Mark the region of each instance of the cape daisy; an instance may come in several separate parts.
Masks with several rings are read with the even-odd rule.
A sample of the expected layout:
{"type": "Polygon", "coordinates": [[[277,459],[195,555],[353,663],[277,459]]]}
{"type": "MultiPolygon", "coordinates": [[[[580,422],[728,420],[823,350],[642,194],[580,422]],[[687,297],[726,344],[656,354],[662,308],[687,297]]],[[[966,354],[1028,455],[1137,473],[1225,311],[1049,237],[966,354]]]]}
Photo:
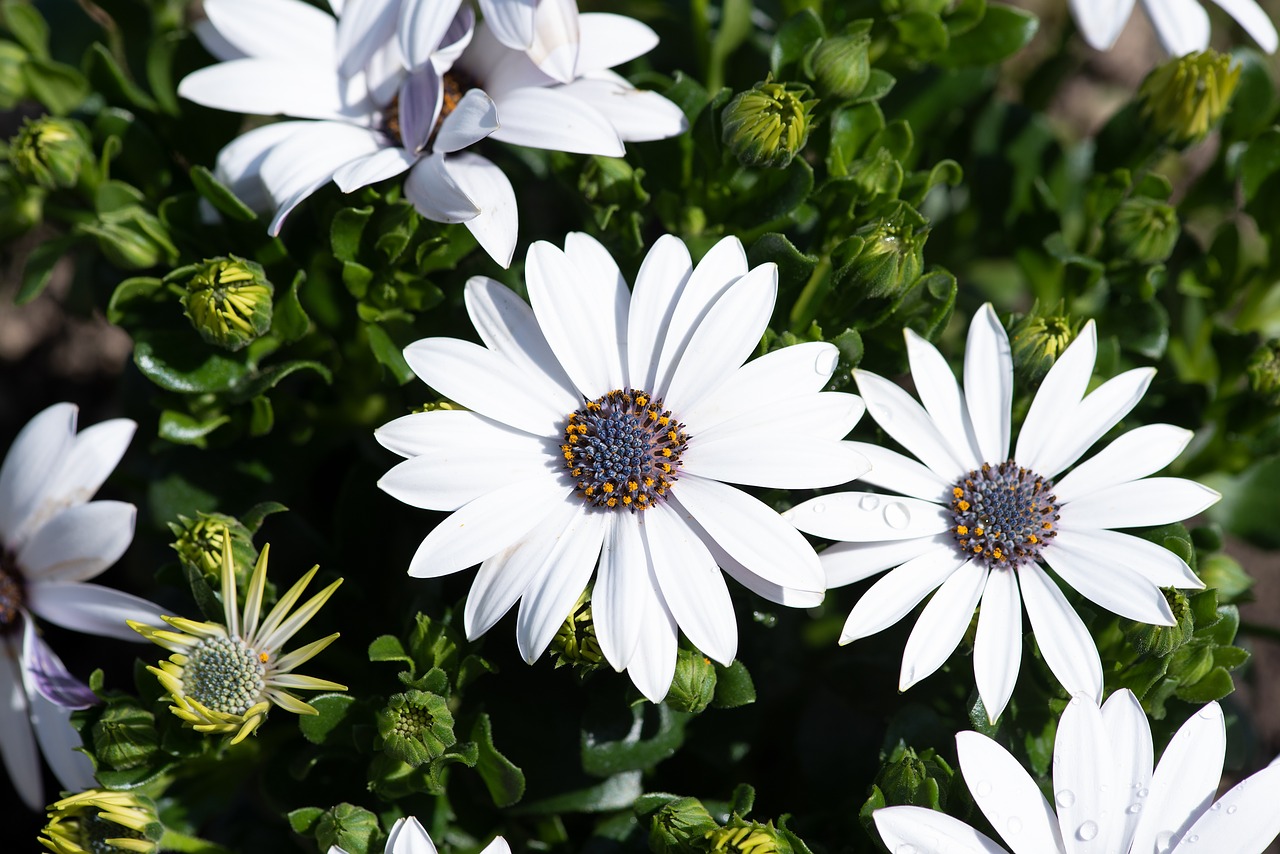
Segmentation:
{"type": "MultiPolygon", "coordinates": [[[[1143,9],[1151,20],[1161,44],[1171,56],[1180,56],[1209,47],[1210,19],[1204,7],[1194,0],[1142,0],[1143,9]]],[[[1109,50],[1119,37],[1133,11],[1137,0],[1071,0],[1070,8],[1082,35],[1091,46],[1099,50],[1109,50]]],[[[1277,31],[1269,16],[1255,0],[1213,0],[1217,5],[1226,12],[1268,53],[1274,53],[1277,47],[1277,31]]]]}
{"type": "Polygon", "coordinates": [[[647,253],[632,294],[603,246],[585,234],[569,234],[563,251],[545,241],[532,244],[525,269],[531,307],[494,280],[476,276],[465,286],[466,307],[484,346],[450,338],[425,339],[407,347],[404,355],[421,380],[467,409],[405,415],[376,431],[379,442],[407,459],[378,482],[387,493],[417,507],[452,512],[423,540],[408,569],[416,577],[442,576],[481,563],[463,615],[469,638],[487,631],[519,599],[517,638],[522,655],[532,663],[546,648],[596,571],[591,611],[603,656],[655,702],[667,694],[676,663],[677,627],[707,656],[727,664],[736,653],[737,627],[722,569],[748,588],[784,606],[813,606],[824,597],[822,569],[810,544],[767,505],[722,481],[783,488],[808,488],[845,482],[867,469],[864,457],[840,441],[864,411],[856,395],[821,392],[837,363],[836,347],[822,342],[792,345],[742,365],[758,346],[774,307],[778,275],[773,263],[750,269],[739,240],[724,238],[694,267],[682,241],[666,235],[647,253]]]}
{"type": "Polygon", "coordinates": [[[1006,333],[989,304],[978,310],[969,327],[961,389],[939,351],[909,329],[905,331],[912,377],[923,405],[887,379],[863,370],[854,375],[872,417],[885,432],[921,462],[877,445],[854,443],[873,465],[861,480],[901,496],[849,491],[815,498],[789,510],[786,517],[802,531],[841,541],[821,553],[829,587],[848,585],[893,567],[861,597],[849,616],[840,639],[843,644],[879,632],[903,618],[935,588],[906,643],[899,683],[904,691],[939,668],[963,638],[976,606],[981,606],[973,653],[976,684],[991,720],[1000,716],[1013,690],[1021,662],[1022,602],[1046,663],[1069,693],[1101,697],[1102,673],[1098,651],[1086,627],[1040,564],[1047,563],[1064,583],[1107,610],[1148,624],[1173,625],[1174,618],[1160,587],[1200,588],[1204,586],[1179,557],[1154,543],[1110,529],[1166,524],[1193,516],[1218,500],[1218,493],[1187,479],[1149,476],[1178,457],[1193,433],[1167,424],[1147,425],[1122,435],[1090,459],[1058,478],[1138,403],[1155,373],[1151,368],[1133,369],[1086,393],[1097,354],[1096,328],[1091,320],[1046,375],[1030,407],[1010,457],[1013,363],[1006,333]]]}

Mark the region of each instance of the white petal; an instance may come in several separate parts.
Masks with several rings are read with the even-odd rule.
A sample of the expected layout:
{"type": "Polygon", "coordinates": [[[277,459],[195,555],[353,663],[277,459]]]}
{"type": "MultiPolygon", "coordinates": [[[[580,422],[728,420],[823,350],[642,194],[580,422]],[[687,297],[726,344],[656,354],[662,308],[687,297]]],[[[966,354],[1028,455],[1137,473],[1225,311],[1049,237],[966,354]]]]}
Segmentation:
{"type": "Polygon", "coordinates": [[[545,387],[539,376],[521,372],[503,356],[473,343],[451,338],[430,338],[411,343],[404,351],[406,361],[419,377],[441,394],[467,408],[498,421],[539,436],[552,437],[562,434],[564,422],[568,414],[556,405],[563,395],[556,387],[545,387]]]}
{"type": "Polygon", "coordinates": [[[75,631],[138,642],[143,639],[125,622],[131,620],[152,625],[162,625],[161,616],[167,612],[149,601],[114,589],[86,583],[48,584],[32,584],[28,589],[28,605],[33,613],[54,624],[75,631]]]}
{"type": "Polygon", "coordinates": [[[1090,320],[1047,373],[1034,398],[1021,428],[1014,456],[1021,464],[1046,476],[1040,465],[1041,454],[1047,449],[1053,451],[1049,444],[1054,433],[1065,418],[1076,409],[1087,389],[1096,359],[1097,339],[1095,323],[1090,320]]]}
{"type": "Polygon", "coordinates": [[[580,275],[580,269],[557,247],[545,241],[536,241],[528,251],[525,275],[531,304],[540,327],[557,358],[584,398],[591,400],[622,386],[624,355],[619,335],[625,331],[629,293],[616,276],[587,277],[580,275]]]}
{"type": "Polygon", "coordinates": [[[638,89],[623,81],[591,77],[576,79],[559,90],[587,104],[604,116],[624,142],[637,142],[657,140],[679,135],[688,129],[688,122],[682,110],[675,104],[656,92],[638,89]]]}
{"type": "Polygon", "coordinates": [[[977,732],[963,732],[956,735],[956,746],[964,780],[977,805],[999,833],[1014,854],[1048,854],[1062,850],[1063,846],[1055,812],[1032,779],[1013,756],[995,741],[977,732]]]}
{"type": "Polygon", "coordinates": [[[432,52],[439,47],[459,11],[460,3],[455,0],[403,0],[400,4],[399,24],[397,30],[400,48],[408,67],[412,72],[430,62],[432,52]]]}
{"type": "MultiPolygon", "coordinates": [[[[692,263],[688,250],[680,239],[672,235],[663,235],[653,245],[642,262],[633,292],[628,322],[628,376],[632,387],[655,391],[659,361],[673,315],[679,303],[681,294],[692,273],[692,263]]],[[[689,417],[689,412],[683,412],[682,417],[689,417]]]]}
{"type": "Polygon", "coordinates": [[[767,451],[782,433],[772,435],[772,441],[761,441],[757,435],[741,434],[697,443],[695,452],[686,452],[685,473],[709,479],[755,486],[792,489],[807,489],[834,486],[850,481],[866,472],[869,467],[865,457],[852,447],[852,443],[808,437],[779,454],[767,451]]]}
{"type": "Polygon", "coordinates": [[[586,588],[599,557],[609,513],[587,509],[575,515],[539,574],[530,583],[522,598],[517,623],[517,638],[519,650],[526,662],[533,663],[545,650],[572,610],[576,601],[586,588]]]}
{"type": "Polygon", "coordinates": [[[28,697],[31,726],[43,755],[59,782],[61,789],[77,793],[92,788],[96,785],[93,765],[90,759],[78,749],[84,746],[81,737],[69,722],[73,709],[61,707],[35,692],[29,692],[28,697]]]}
{"type": "Polygon", "coordinates": [[[328,57],[324,64],[332,65],[337,25],[334,17],[313,6],[294,0],[206,0],[202,8],[220,36],[227,40],[244,57],[274,58],[298,61],[313,61],[328,57]]]}
{"type": "Polygon", "coordinates": [[[1172,57],[1206,49],[1209,45],[1210,25],[1208,14],[1196,0],[1143,0],[1143,6],[1156,30],[1157,36],[1165,49],[1172,57]]]}
{"type": "Polygon", "coordinates": [[[1269,16],[1255,0],[1213,0],[1217,5],[1233,17],[1236,21],[1258,44],[1266,53],[1276,53],[1278,39],[1276,29],[1269,16]]]}
{"type": "Polygon", "coordinates": [[[432,149],[443,152],[455,152],[474,144],[492,134],[499,126],[496,106],[490,97],[481,89],[470,89],[441,124],[432,149]]]}
{"type": "MultiPolygon", "coordinates": [[[[363,87],[373,104],[381,106],[389,105],[396,96],[401,84],[408,74],[397,43],[393,40],[389,40],[374,52],[361,75],[352,78],[349,84],[355,87],[356,98],[363,87]]],[[[401,104],[402,116],[401,130],[404,131],[403,116],[404,105],[401,104]]]]}
{"type": "MultiPolygon", "coordinates": [[[[652,390],[654,394],[663,398],[667,406],[679,414],[685,406],[704,397],[738,369],[758,346],[769,321],[777,295],[777,266],[770,263],[755,268],[739,279],[712,305],[699,325],[694,329],[666,388],[659,385],[652,390]]],[[[663,346],[664,351],[675,344],[669,334],[663,346]]]]}
{"type": "MultiPolygon", "coordinates": [[[[429,63],[404,77],[398,91],[398,111],[400,145],[415,157],[424,153],[437,126],[443,108],[445,83],[443,78],[429,63]]],[[[436,149],[441,153],[445,149],[436,149]]]]}
{"type": "MultiPolygon", "coordinates": [[[[954,540],[951,534],[946,533],[928,537],[880,542],[854,543],[835,543],[819,554],[826,575],[828,588],[843,586],[861,581],[887,569],[899,566],[924,554],[945,546],[954,551],[954,540]]],[[[785,513],[784,518],[790,520],[785,513]]]]}
{"type": "Polygon", "coordinates": [[[1124,824],[1124,817],[1109,794],[1114,782],[1111,764],[1110,742],[1103,727],[1103,719],[1095,700],[1078,694],[1069,703],[1060,720],[1055,745],[1053,767],[1053,788],[1059,824],[1067,854],[1114,854],[1114,849],[1104,848],[1113,827],[1124,824]]]}
{"type": "Polygon", "coordinates": [[[983,595],[974,648],[975,682],[991,723],[998,719],[1006,707],[1017,680],[1022,654],[1022,612],[1016,576],[1011,569],[1002,569],[990,574],[983,595]]]}
{"type": "Polygon", "coordinates": [[[1094,528],[1124,528],[1161,525],[1190,518],[1220,500],[1220,494],[1191,480],[1167,477],[1155,477],[1104,488],[1062,506],[1060,527],[1075,530],[1094,528]]]}
{"type": "Polygon", "coordinates": [[[467,639],[473,639],[485,633],[502,618],[542,572],[553,556],[571,522],[584,511],[585,504],[561,502],[523,538],[482,562],[468,594],[464,614],[464,625],[467,639]]]}
{"type": "MultiPolygon", "coordinates": [[[[706,445],[728,440],[759,442],[756,452],[776,446],[779,437],[788,437],[799,447],[810,439],[840,440],[853,428],[865,410],[863,403],[856,395],[837,392],[820,392],[773,400],[765,411],[746,412],[707,428],[695,422],[686,422],[697,438],[683,458],[685,465],[689,465],[690,453],[697,453],[706,445]]],[[[860,454],[862,449],[852,442],[844,442],[860,454]]]]}
{"type": "Polygon", "coordinates": [[[385,137],[371,130],[339,122],[315,122],[297,127],[296,131],[278,142],[264,157],[259,173],[260,178],[271,195],[279,204],[268,230],[272,235],[277,234],[285,218],[298,203],[329,181],[339,168],[357,158],[377,151],[386,145],[385,137]]]}
{"type": "Polygon", "coordinates": [[[688,519],[689,524],[703,541],[718,566],[728,575],[745,588],[771,602],[792,608],[810,608],[819,606],[825,597],[825,591],[804,590],[774,583],[766,580],[728,554],[695,520],[688,519]]]}
{"type": "Polygon", "coordinates": [[[481,0],[481,9],[484,21],[496,39],[504,45],[513,49],[524,50],[532,45],[534,34],[534,14],[539,0],[481,0]]]}
{"type": "Polygon", "coordinates": [[[540,448],[532,453],[526,448],[487,448],[478,454],[470,448],[445,449],[430,451],[399,463],[378,480],[378,487],[396,499],[418,508],[450,512],[506,484],[532,479],[562,470],[553,455],[555,446],[548,441],[546,448],[540,448]]]}
{"type": "Polygon", "coordinates": [[[660,504],[643,513],[642,529],[656,580],[664,600],[681,629],[695,646],[707,656],[725,665],[732,662],[737,648],[737,625],[732,603],[722,574],[706,547],[683,521],[679,512],[673,508],[660,504]]]}
{"type": "Polygon", "coordinates": [[[637,608],[643,608],[643,619],[639,637],[634,651],[628,664],[628,673],[636,687],[652,702],[661,702],[668,692],[673,679],[677,660],[678,633],[676,620],[662,597],[650,564],[648,580],[644,588],[644,596],[637,604],[637,608]]]}
{"type": "Polygon", "coordinates": [[[430,65],[437,73],[442,75],[450,70],[473,41],[476,28],[475,10],[469,5],[461,6],[446,30],[438,45],[433,48],[430,54],[430,65]]]}
{"type": "Polygon", "coordinates": [[[556,89],[537,87],[523,87],[503,93],[491,92],[497,104],[500,127],[492,134],[492,138],[506,143],[566,152],[621,157],[626,152],[617,132],[604,116],[584,102],[556,89]]]}
{"type": "Polygon", "coordinates": [[[137,510],[132,504],[114,501],[96,501],[67,508],[39,527],[18,553],[17,561],[30,583],[84,581],[97,575],[116,562],[132,542],[137,510]]]}
{"type": "MultiPolygon", "coordinates": [[[[1149,795],[1134,838],[1133,851],[1149,851],[1168,833],[1177,841],[1187,832],[1196,819],[1207,811],[1215,796],[1221,776],[1226,746],[1225,728],[1220,707],[1214,702],[1203,707],[1183,724],[1165,749],[1152,777],[1149,795]]],[[[1236,853],[1234,849],[1214,849],[1236,853]]]]}
{"type": "Polygon", "coordinates": [[[671,499],[674,509],[686,511],[716,543],[738,562],[763,579],[783,587],[818,593],[826,590],[825,577],[817,555],[801,534],[761,501],[732,486],[695,476],[685,476],[672,488],[671,499]]]}
{"type": "Polygon", "coordinates": [[[924,407],[948,445],[955,459],[967,470],[975,470],[985,461],[979,448],[964,396],[946,360],[935,347],[912,330],[904,329],[913,383],[924,407]]]}
{"type": "Polygon", "coordinates": [[[242,134],[227,145],[219,152],[215,167],[215,174],[222,183],[229,187],[238,198],[254,211],[261,213],[271,210],[274,206],[274,202],[261,176],[262,165],[269,153],[278,145],[294,133],[309,127],[312,123],[303,121],[290,121],[268,124],[242,134]]]}
{"type": "Polygon", "coordinates": [[[620,15],[607,13],[589,13],[579,15],[580,47],[576,69],[579,76],[595,71],[607,69],[627,62],[652,50],[659,42],[657,34],[649,27],[634,19],[620,15]]]}
{"type": "Polygon", "coordinates": [[[1065,504],[1103,488],[1143,478],[1162,469],[1179,455],[1194,435],[1192,431],[1166,424],[1154,424],[1140,427],[1120,436],[1096,455],[1078,466],[1056,483],[1053,491],[1059,504],[1065,504]]]}
{"type": "Polygon", "coordinates": [[[446,165],[445,154],[437,152],[418,160],[410,172],[404,187],[406,195],[419,213],[432,221],[447,223],[467,222],[480,215],[481,208],[458,183],[446,165]]]}
{"type": "Polygon", "coordinates": [[[527,55],[542,72],[562,83],[568,83],[575,78],[580,37],[579,26],[579,17],[576,0],[540,0],[536,5],[533,39],[527,50],[527,55]]]}
{"type": "Polygon", "coordinates": [[[1076,461],[1100,438],[1126,415],[1141,399],[1154,376],[1154,369],[1140,368],[1126,372],[1108,381],[1091,393],[1076,407],[1064,416],[1052,436],[1038,455],[1034,464],[1024,463],[1043,477],[1052,478],[1076,461]]]}
{"type": "Polygon", "coordinates": [[[954,572],[932,597],[920,615],[906,643],[900,676],[899,691],[905,691],[941,667],[960,643],[969,625],[987,582],[988,570],[977,561],[970,561],[954,572]]]}
{"type": "Polygon", "coordinates": [[[855,370],[854,377],[871,416],[884,431],[948,483],[956,481],[969,470],[956,460],[949,443],[924,408],[902,389],[888,380],[867,371],[855,370]]]}
{"type": "Polygon", "coordinates": [[[511,854],[511,849],[509,845],[503,837],[499,836],[489,843],[479,854],[511,854]]]}
{"type": "Polygon", "coordinates": [[[840,643],[845,644],[879,632],[896,623],[909,613],[930,593],[939,587],[957,570],[968,561],[954,549],[933,547],[931,550],[904,563],[886,574],[868,589],[857,602],[846,621],[840,636],[840,643]]]}
{"type": "Polygon", "coordinates": [[[538,478],[513,484],[480,497],[454,512],[428,534],[413,557],[408,572],[415,577],[439,577],[474,565],[512,545],[549,516],[569,496],[570,488],[557,478],[543,476],[538,478]]]}
{"type": "Polygon", "coordinates": [[[89,500],[119,463],[136,431],[136,423],[129,419],[111,419],[78,431],[72,443],[70,451],[60,467],[56,478],[45,487],[45,502],[67,507],[89,500]]]}
{"type": "Polygon", "coordinates": [[[610,513],[610,527],[605,536],[591,602],[593,618],[598,642],[607,661],[618,671],[625,669],[630,661],[640,637],[646,612],[642,606],[650,580],[644,541],[641,534],[639,520],[629,513],[610,513]]]}
{"type": "Polygon", "coordinates": [[[1181,558],[1168,549],[1144,539],[1115,531],[1097,529],[1093,530],[1059,530],[1053,542],[1055,548],[1064,543],[1077,553],[1086,555],[1101,568],[1117,565],[1136,571],[1157,587],[1173,587],[1196,590],[1204,588],[1204,584],[1181,558]]]}
{"type": "Polygon", "coordinates": [[[540,377],[539,392],[555,394],[551,402],[558,411],[573,412],[581,402],[574,392],[574,386],[550,348],[530,306],[506,286],[488,277],[472,277],[466,284],[464,296],[468,314],[480,338],[489,349],[507,358],[523,373],[540,377]]]}
{"type": "Polygon", "coordinates": [[[340,167],[333,175],[333,180],[344,193],[349,193],[366,186],[400,175],[411,167],[418,158],[403,148],[393,147],[380,150],[356,159],[340,167]]]}
{"type": "Polygon", "coordinates": [[[33,417],[22,429],[11,445],[0,468],[0,541],[12,549],[20,545],[22,532],[29,527],[29,520],[42,504],[50,472],[59,470],[74,444],[77,409],[72,403],[62,403],[50,406],[33,417]]]}
{"type": "Polygon", "coordinates": [[[947,532],[953,524],[948,510],[935,504],[906,497],[884,496],[872,493],[840,492],[817,497],[787,510],[785,518],[801,531],[830,539],[854,542],[872,542],[913,539],[947,532]]]}
{"type": "Polygon", "coordinates": [[[833,345],[823,342],[808,342],[778,349],[745,364],[704,397],[686,407],[680,414],[687,424],[694,425],[701,434],[728,420],[757,412],[761,400],[791,399],[818,392],[827,384],[838,362],[838,351],[833,345]]]}
{"type": "Polygon", "coordinates": [[[1051,542],[1041,556],[1065,582],[1089,600],[1112,612],[1136,621],[1156,625],[1171,626],[1175,623],[1169,606],[1161,590],[1138,572],[1117,564],[1099,566],[1090,552],[1051,542]]]}
{"type": "Polygon", "coordinates": [[[1070,7],[1081,34],[1089,45],[1098,50],[1109,50],[1117,40],[1132,11],[1135,0],[1071,0],[1070,7]]]}
{"type": "Polygon", "coordinates": [[[0,755],[11,782],[23,803],[31,810],[42,810],[45,805],[41,781],[42,773],[34,735],[29,718],[27,695],[19,668],[17,651],[11,647],[12,641],[7,639],[0,642],[0,755]]]}
{"type": "Polygon", "coordinates": [[[190,22],[190,28],[203,48],[219,61],[226,61],[247,58],[246,54],[219,33],[210,20],[206,18],[190,22]]]}
{"type": "Polygon", "coordinates": [[[1096,645],[1084,624],[1059,589],[1039,566],[1031,562],[1019,568],[1019,581],[1027,616],[1044,659],[1055,676],[1069,694],[1085,693],[1097,700],[1102,696],[1102,668],[1096,645]]]}
{"type": "Polygon", "coordinates": [[[219,63],[196,71],[186,76],[178,86],[178,95],[206,107],[241,113],[266,116],[279,114],[312,119],[352,120],[367,114],[372,104],[347,105],[344,100],[339,81],[331,67],[318,62],[303,63],[296,60],[247,58],[219,63]]]}
{"type": "Polygon", "coordinates": [[[603,354],[611,363],[610,373],[616,380],[611,388],[619,388],[629,385],[627,373],[627,341],[631,293],[617,264],[608,251],[598,240],[583,232],[570,232],[565,239],[564,255],[574,264],[582,281],[589,282],[594,280],[593,291],[614,295],[615,304],[611,307],[615,322],[612,336],[617,338],[619,346],[619,359],[615,367],[611,352],[603,354]]]}
{"type": "Polygon", "coordinates": [[[952,483],[945,481],[926,466],[901,454],[878,445],[860,442],[852,442],[853,447],[866,457],[872,468],[859,477],[862,482],[926,501],[937,502],[949,498],[952,483]]]}
{"type": "Polygon", "coordinates": [[[984,462],[1004,461],[1008,458],[1012,396],[1012,355],[1007,335],[989,302],[979,310],[971,322],[965,351],[964,372],[965,399],[977,446],[984,462]]]}
{"type": "MultiPolygon", "coordinates": [[[[356,74],[367,64],[379,46],[394,38],[399,17],[400,3],[381,0],[351,0],[345,4],[337,25],[336,36],[336,48],[340,73],[348,77],[356,74]]],[[[446,7],[451,4],[447,0],[443,3],[433,4],[446,7]]]]}
{"type": "Polygon", "coordinates": [[[426,831],[415,817],[410,816],[406,818],[399,818],[394,824],[389,834],[385,850],[386,854],[437,854],[437,850],[426,831]]]}
{"type": "Polygon", "coordinates": [[[497,166],[483,157],[466,152],[449,155],[447,163],[449,173],[457,184],[480,209],[480,214],[466,221],[466,226],[489,256],[504,268],[509,266],[517,241],[517,205],[514,191],[507,177],[497,166]]]}
{"type": "Polygon", "coordinates": [[[1257,773],[1233,787],[1193,824],[1180,844],[1174,850],[1176,854],[1185,854],[1205,850],[1228,852],[1235,854],[1262,854],[1280,833],[1280,810],[1276,809],[1277,798],[1280,794],[1280,767],[1271,766],[1257,773]]]}
{"type": "Polygon", "coordinates": [[[896,806],[877,810],[873,814],[877,829],[890,852],[911,852],[915,854],[1008,854],[1005,849],[980,832],[944,813],[914,806],[896,806]]]}
{"type": "Polygon", "coordinates": [[[1109,833],[1103,851],[1129,851],[1131,842],[1141,816],[1141,809],[1146,805],[1153,765],[1153,748],[1150,726],[1143,709],[1132,692],[1126,688],[1113,692],[1101,709],[1110,748],[1109,760],[1114,770],[1116,809],[1121,810],[1122,821],[1109,823],[1109,833]]]}
{"type": "Polygon", "coordinates": [[[436,410],[403,416],[375,430],[375,439],[385,447],[406,458],[452,451],[480,456],[492,449],[505,454],[524,452],[532,456],[545,453],[547,439],[516,430],[470,411],[462,410],[436,410]]]}

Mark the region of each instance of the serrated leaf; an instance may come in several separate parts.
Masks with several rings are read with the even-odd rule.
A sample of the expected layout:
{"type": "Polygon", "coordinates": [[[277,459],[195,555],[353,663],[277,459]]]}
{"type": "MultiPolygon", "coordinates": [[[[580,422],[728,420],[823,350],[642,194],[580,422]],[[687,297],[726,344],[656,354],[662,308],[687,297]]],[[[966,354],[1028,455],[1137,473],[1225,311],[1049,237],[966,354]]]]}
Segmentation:
{"type": "Polygon", "coordinates": [[[354,697],[343,693],[327,693],[308,698],[307,702],[319,713],[315,715],[302,715],[298,718],[300,730],[306,739],[315,745],[323,745],[347,722],[355,701],[354,697]]]}
{"type": "Polygon", "coordinates": [[[1234,683],[1228,671],[1223,667],[1213,667],[1208,674],[1192,685],[1179,687],[1175,692],[1176,696],[1183,701],[1196,704],[1203,704],[1222,699],[1232,693],[1235,689],[1234,683]]]}
{"type": "Polygon", "coordinates": [[[256,533],[267,516],[283,512],[287,512],[289,508],[279,502],[267,501],[256,504],[239,517],[241,524],[249,531],[251,535],[256,533]]]}
{"type": "Polygon", "coordinates": [[[641,703],[627,708],[626,713],[631,718],[620,727],[617,719],[598,715],[586,721],[580,734],[580,751],[583,770],[588,774],[603,777],[638,769],[648,769],[675,753],[683,745],[685,724],[693,715],[675,711],[664,704],[641,703]],[[620,738],[610,738],[604,733],[615,734],[620,728],[625,734],[620,738]]]}
{"type": "Polygon", "coordinates": [[[370,643],[367,652],[370,662],[378,662],[399,661],[409,664],[411,671],[414,666],[412,658],[408,655],[399,639],[392,635],[382,635],[370,643]]]}

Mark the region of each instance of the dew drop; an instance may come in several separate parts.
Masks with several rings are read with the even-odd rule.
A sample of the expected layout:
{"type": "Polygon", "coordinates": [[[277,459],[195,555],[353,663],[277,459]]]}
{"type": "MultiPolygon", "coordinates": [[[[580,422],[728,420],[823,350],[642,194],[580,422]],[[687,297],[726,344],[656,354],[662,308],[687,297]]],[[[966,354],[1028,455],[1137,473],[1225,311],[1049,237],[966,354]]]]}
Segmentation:
{"type": "Polygon", "coordinates": [[[906,528],[910,521],[910,514],[907,508],[903,503],[894,501],[888,504],[883,511],[883,517],[885,522],[892,528],[899,530],[906,528]]]}
{"type": "Polygon", "coordinates": [[[871,407],[870,411],[874,419],[882,425],[890,423],[893,419],[892,410],[888,407],[881,405],[876,405],[871,407]]]}
{"type": "Polygon", "coordinates": [[[1127,814],[1133,815],[1138,813],[1142,810],[1142,805],[1138,803],[1132,803],[1126,810],[1127,814]]]}
{"type": "Polygon", "coordinates": [[[879,507],[880,501],[878,496],[871,494],[867,494],[861,498],[858,505],[861,510],[868,511],[874,510],[879,507]]]}
{"type": "Polygon", "coordinates": [[[818,514],[824,513],[826,509],[825,503],[821,502],[817,502],[812,504],[810,508],[811,512],[818,514]]]}
{"type": "Polygon", "coordinates": [[[1077,828],[1076,837],[1082,841],[1090,841],[1097,837],[1098,831],[1098,825],[1092,821],[1086,821],[1077,828]]]}
{"type": "Polygon", "coordinates": [[[1167,854],[1171,848],[1174,835],[1171,831],[1163,831],[1156,836],[1156,848],[1157,854],[1167,854]]]}
{"type": "Polygon", "coordinates": [[[1138,789],[1137,793],[1137,797],[1142,798],[1146,798],[1149,794],[1149,789],[1144,787],[1138,789]]]}
{"type": "Polygon", "coordinates": [[[913,666],[905,668],[902,672],[900,681],[903,686],[908,686],[914,683],[915,670],[913,666]]]}
{"type": "Polygon", "coordinates": [[[1015,835],[1021,832],[1023,825],[1020,819],[1015,816],[1008,819],[1006,826],[1007,832],[1012,835],[1015,835]]]}
{"type": "Polygon", "coordinates": [[[1059,808],[1069,808],[1074,805],[1076,799],[1074,793],[1068,789],[1063,789],[1058,792],[1056,796],[1056,803],[1059,808]]]}
{"type": "Polygon", "coordinates": [[[1229,815],[1235,814],[1238,810],[1238,808],[1235,804],[1227,808],[1226,813],[1229,815]]]}
{"type": "Polygon", "coordinates": [[[992,785],[989,781],[983,780],[978,783],[976,787],[976,794],[980,797],[985,797],[991,794],[992,789],[992,785]]]}
{"type": "Polygon", "coordinates": [[[829,348],[822,348],[815,361],[815,370],[819,375],[829,378],[837,366],[838,358],[838,351],[833,347],[829,348]]]}
{"type": "Polygon", "coordinates": [[[1221,809],[1222,805],[1220,801],[1215,803],[1210,807],[1210,811],[1217,811],[1221,809]]]}
{"type": "Polygon", "coordinates": [[[1194,844],[1198,842],[1200,837],[1197,835],[1191,835],[1184,840],[1189,844],[1194,844]]]}

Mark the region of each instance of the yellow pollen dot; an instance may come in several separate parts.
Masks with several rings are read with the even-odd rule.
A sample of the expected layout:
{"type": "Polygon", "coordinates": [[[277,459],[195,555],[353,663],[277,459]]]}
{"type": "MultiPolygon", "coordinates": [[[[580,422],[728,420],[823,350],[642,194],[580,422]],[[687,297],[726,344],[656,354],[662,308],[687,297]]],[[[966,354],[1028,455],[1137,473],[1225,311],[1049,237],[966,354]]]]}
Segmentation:
{"type": "Polygon", "coordinates": [[[584,489],[584,493],[588,496],[594,495],[595,490],[593,486],[588,486],[584,489]]]}
{"type": "Polygon", "coordinates": [[[611,508],[617,506],[617,499],[613,497],[609,497],[606,502],[607,506],[611,508]]]}
{"type": "Polygon", "coordinates": [[[646,476],[644,479],[644,483],[646,487],[653,487],[655,482],[651,476],[646,476]]]}
{"type": "Polygon", "coordinates": [[[577,444],[579,437],[576,433],[567,437],[568,442],[571,444],[577,444]]]}
{"type": "Polygon", "coordinates": [[[956,487],[952,489],[954,498],[958,499],[962,497],[964,493],[960,487],[956,487]]]}
{"type": "Polygon", "coordinates": [[[668,425],[670,421],[669,417],[665,416],[665,415],[658,418],[659,424],[664,427],[668,425]]]}
{"type": "Polygon", "coordinates": [[[964,536],[968,534],[968,527],[963,525],[958,525],[955,532],[959,535],[964,536]]]}
{"type": "Polygon", "coordinates": [[[602,489],[606,494],[614,492],[614,484],[607,482],[602,485],[602,489]]]}
{"type": "Polygon", "coordinates": [[[265,652],[261,652],[258,657],[261,663],[267,663],[269,660],[269,654],[265,652]]]}
{"type": "Polygon", "coordinates": [[[622,498],[622,503],[625,505],[630,505],[632,502],[632,498],[628,495],[624,495],[622,498]]]}
{"type": "Polygon", "coordinates": [[[985,532],[983,527],[980,526],[975,529],[975,536],[983,536],[985,532]]]}
{"type": "Polygon", "coordinates": [[[1030,543],[1034,544],[1039,542],[1038,538],[1034,535],[1029,535],[1028,540],[1030,543]]]}
{"type": "Polygon", "coordinates": [[[1001,549],[997,547],[997,548],[993,549],[993,556],[998,560],[1003,560],[1003,554],[1001,549]]]}
{"type": "Polygon", "coordinates": [[[668,440],[672,442],[677,441],[677,435],[675,431],[669,431],[666,435],[668,440]]]}
{"type": "Polygon", "coordinates": [[[628,481],[628,490],[632,492],[636,491],[638,488],[638,484],[634,481],[628,481]]]}
{"type": "Polygon", "coordinates": [[[980,545],[975,545],[972,549],[974,553],[980,553],[983,551],[983,547],[980,545]]]}
{"type": "Polygon", "coordinates": [[[958,508],[962,511],[967,511],[970,507],[969,502],[962,500],[957,502],[958,508]]]}
{"type": "Polygon", "coordinates": [[[671,473],[672,469],[671,465],[666,463],[661,463],[660,466],[664,473],[671,473]]]}
{"type": "Polygon", "coordinates": [[[642,408],[647,406],[648,402],[648,398],[643,395],[638,395],[636,398],[636,405],[642,408]]]}
{"type": "Polygon", "coordinates": [[[1042,523],[1042,525],[1043,530],[1048,530],[1052,528],[1052,523],[1050,522],[1046,522],[1042,523]]]}
{"type": "Polygon", "coordinates": [[[663,456],[668,458],[672,456],[672,451],[668,448],[664,448],[661,452],[663,456]]]}
{"type": "Polygon", "coordinates": [[[647,503],[649,499],[647,495],[642,493],[638,497],[639,503],[643,504],[647,503]]]}

